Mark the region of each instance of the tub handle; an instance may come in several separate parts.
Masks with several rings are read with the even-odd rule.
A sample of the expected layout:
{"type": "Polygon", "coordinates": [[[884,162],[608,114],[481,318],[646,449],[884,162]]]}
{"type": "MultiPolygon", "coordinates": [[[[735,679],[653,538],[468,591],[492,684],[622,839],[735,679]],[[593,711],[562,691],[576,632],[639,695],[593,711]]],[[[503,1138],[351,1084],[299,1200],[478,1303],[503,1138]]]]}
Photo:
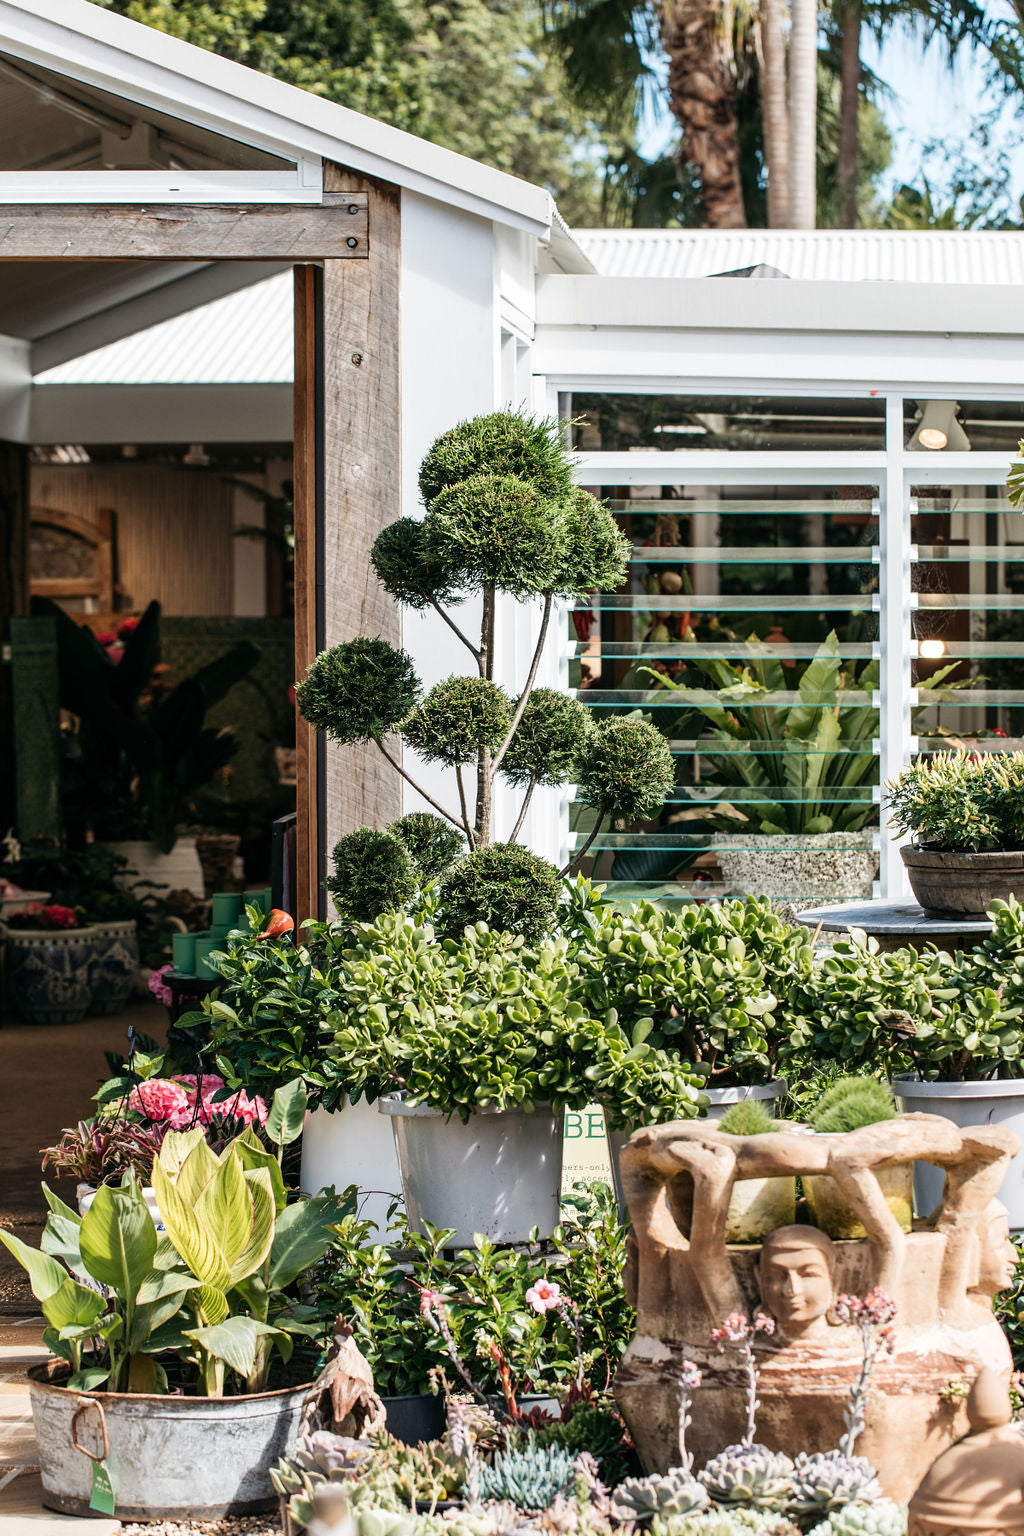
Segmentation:
{"type": "Polygon", "coordinates": [[[74,1448],[95,1462],[105,1461],[110,1455],[109,1441],[103,1405],[94,1398],[79,1398],[80,1405],[73,1416],[71,1423],[71,1437],[74,1448]],[[92,1408],[98,1412],[103,1445],[102,1455],[98,1456],[79,1442],[77,1436],[78,1420],[92,1408]]]}

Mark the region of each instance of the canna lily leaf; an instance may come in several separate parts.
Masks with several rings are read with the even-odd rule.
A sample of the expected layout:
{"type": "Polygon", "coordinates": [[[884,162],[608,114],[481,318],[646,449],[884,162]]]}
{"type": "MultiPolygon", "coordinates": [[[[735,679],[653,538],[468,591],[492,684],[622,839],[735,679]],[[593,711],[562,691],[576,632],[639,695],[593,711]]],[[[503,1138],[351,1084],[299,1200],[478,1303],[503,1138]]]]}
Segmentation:
{"type": "Polygon", "coordinates": [[[185,1336],[193,1340],[208,1353],[225,1362],[233,1371],[242,1376],[249,1376],[254,1368],[257,1348],[260,1338],[267,1335],[280,1335],[283,1331],[248,1317],[235,1316],[227,1318],[217,1325],[187,1330],[185,1336]]]}
{"type": "Polygon", "coordinates": [[[80,1227],[80,1245],[83,1262],[90,1276],[113,1289],[120,1296],[134,1298],[142,1281],[151,1268],[157,1245],[155,1226],[141,1195],[101,1186],[90,1205],[80,1227]]]}
{"type": "Polygon", "coordinates": [[[0,1239],[27,1272],[33,1293],[37,1300],[44,1302],[58,1291],[68,1277],[65,1269],[52,1256],[30,1247],[11,1233],[0,1228],[0,1239]]]}

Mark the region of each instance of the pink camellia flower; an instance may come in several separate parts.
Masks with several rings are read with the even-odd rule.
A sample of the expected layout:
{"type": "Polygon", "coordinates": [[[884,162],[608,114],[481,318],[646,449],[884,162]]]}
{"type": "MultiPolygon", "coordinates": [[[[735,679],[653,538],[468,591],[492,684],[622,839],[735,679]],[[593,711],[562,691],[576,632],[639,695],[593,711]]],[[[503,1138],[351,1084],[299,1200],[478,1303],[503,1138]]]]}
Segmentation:
{"type": "Polygon", "coordinates": [[[169,1007],[172,1003],[172,993],[165,980],[167,974],[175,969],[171,962],[154,970],[147,982],[147,988],[158,1001],[169,1007]]]}
{"type": "Polygon", "coordinates": [[[538,1314],[543,1315],[550,1310],[558,1308],[561,1301],[560,1286],[555,1282],[551,1282],[542,1278],[525,1292],[525,1300],[538,1314]]]}
{"type": "Polygon", "coordinates": [[[215,1096],[225,1088],[224,1080],[218,1074],[210,1073],[198,1077],[194,1074],[179,1074],[173,1080],[182,1086],[187,1097],[187,1106],[175,1128],[183,1129],[194,1123],[207,1127],[216,1119],[236,1119],[248,1125],[254,1123],[265,1124],[269,1110],[260,1096],[251,1097],[243,1090],[215,1101],[215,1096]],[[199,1094],[198,1112],[196,1108],[197,1086],[199,1094]]]}
{"type": "Polygon", "coordinates": [[[172,1128],[178,1129],[182,1114],[188,1109],[188,1097],[180,1085],[170,1079],[150,1079],[139,1084],[132,1091],[128,1100],[128,1108],[155,1122],[169,1122],[172,1128]]]}

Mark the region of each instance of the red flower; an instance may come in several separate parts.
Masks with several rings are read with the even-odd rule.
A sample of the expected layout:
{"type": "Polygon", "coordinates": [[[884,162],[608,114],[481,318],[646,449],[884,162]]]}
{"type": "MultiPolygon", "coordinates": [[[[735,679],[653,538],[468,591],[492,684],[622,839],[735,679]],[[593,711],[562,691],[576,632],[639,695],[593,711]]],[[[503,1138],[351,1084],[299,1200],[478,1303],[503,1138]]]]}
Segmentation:
{"type": "Polygon", "coordinates": [[[76,924],[76,912],[71,908],[59,905],[50,905],[41,908],[39,916],[40,924],[43,928],[62,929],[73,928],[76,924]]]}
{"type": "Polygon", "coordinates": [[[118,625],[117,632],[117,638],[124,639],[131,635],[139,624],[140,620],[138,616],[131,616],[126,618],[118,625]]]}
{"type": "Polygon", "coordinates": [[[262,932],[257,935],[257,939],[269,939],[279,937],[294,930],[294,921],[288,912],[279,909],[272,909],[268,923],[262,932]]]}
{"type": "Polygon", "coordinates": [[[117,640],[117,636],[114,631],[104,630],[95,633],[95,638],[99,644],[105,647],[115,644],[117,640]]]}

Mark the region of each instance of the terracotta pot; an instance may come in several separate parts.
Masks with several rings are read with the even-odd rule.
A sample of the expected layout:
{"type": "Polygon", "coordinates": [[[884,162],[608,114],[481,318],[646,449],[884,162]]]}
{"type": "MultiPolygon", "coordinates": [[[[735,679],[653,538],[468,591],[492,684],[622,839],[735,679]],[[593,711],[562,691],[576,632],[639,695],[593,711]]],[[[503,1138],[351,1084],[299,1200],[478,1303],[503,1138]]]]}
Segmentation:
{"type": "MultiPolygon", "coordinates": [[[[858,1240],[866,1238],[867,1232],[831,1177],[820,1175],[806,1175],[801,1179],[815,1225],[835,1240],[858,1240]]],[[[876,1178],[890,1210],[904,1232],[912,1231],[914,1164],[908,1163],[877,1169],[876,1178]]]]}
{"type": "Polygon", "coordinates": [[[1005,899],[1016,894],[1024,895],[1024,851],[1002,852],[946,852],[903,845],[900,851],[915,898],[928,918],[984,917],[994,899],[1005,899]]]}

